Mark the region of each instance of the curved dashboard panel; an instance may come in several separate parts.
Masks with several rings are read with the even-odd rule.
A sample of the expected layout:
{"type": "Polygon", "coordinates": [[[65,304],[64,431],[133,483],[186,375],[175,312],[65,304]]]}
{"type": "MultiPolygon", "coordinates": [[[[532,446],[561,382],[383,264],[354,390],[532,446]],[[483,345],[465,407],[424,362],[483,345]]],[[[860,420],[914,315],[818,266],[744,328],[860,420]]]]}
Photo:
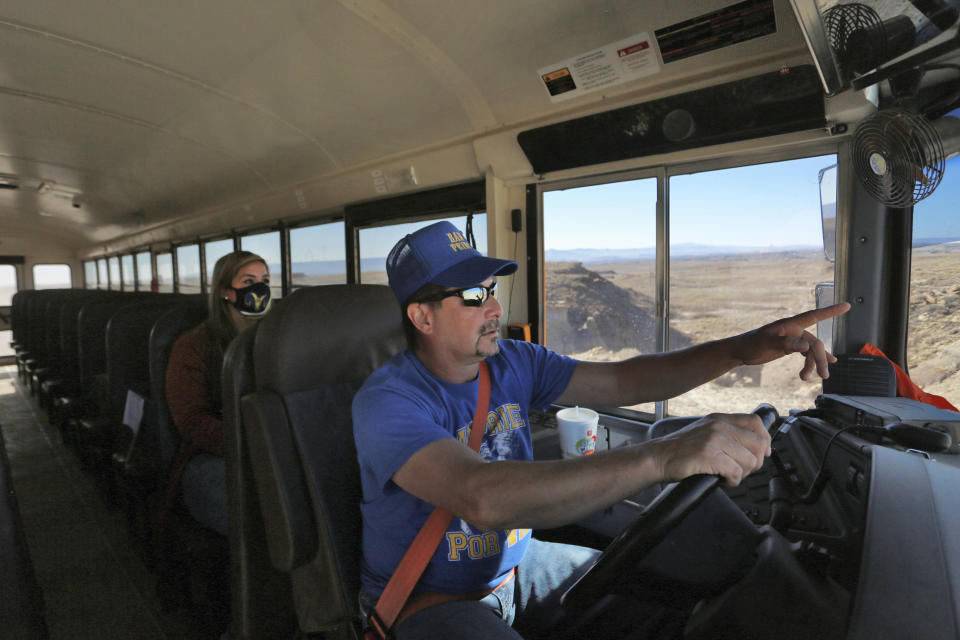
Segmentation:
{"type": "Polygon", "coordinates": [[[848,637],[852,639],[893,638],[960,638],[960,469],[918,455],[882,447],[873,447],[873,468],[860,575],[848,637]]]}

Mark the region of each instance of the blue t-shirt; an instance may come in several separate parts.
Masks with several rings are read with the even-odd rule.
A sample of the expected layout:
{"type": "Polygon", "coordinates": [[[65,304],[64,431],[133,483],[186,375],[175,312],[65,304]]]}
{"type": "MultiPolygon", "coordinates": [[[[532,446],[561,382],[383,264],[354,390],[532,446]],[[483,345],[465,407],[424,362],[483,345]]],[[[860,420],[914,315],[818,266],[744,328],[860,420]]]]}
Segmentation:
{"type": "MultiPolygon", "coordinates": [[[[354,433],[363,487],[363,514],[361,581],[364,592],[380,594],[418,531],[435,507],[398,488],[390,478],[415,453],[436,440],[456,437],[466,446],[478,396],[478,380],[456,385],[438,379],[408,350],[397,355],[370,376],[353,400],[354,433]]],[[[479,453],[486,460],[532,460],[532,444],[528,418],[528,408],[545,408],[565,391],[577,362],[531,343],[503,340],[498,354],[487,359],[491,380],[491,395],[486,431],[479,453]]],[[[482,531],[455,517],[414,591],[465,593],[495,586],[506,572],[519,564],[530,538],[530,529],[482,531]]],[[[498,491],[509,491],[510,487],[493,487],[498,491]]]]}

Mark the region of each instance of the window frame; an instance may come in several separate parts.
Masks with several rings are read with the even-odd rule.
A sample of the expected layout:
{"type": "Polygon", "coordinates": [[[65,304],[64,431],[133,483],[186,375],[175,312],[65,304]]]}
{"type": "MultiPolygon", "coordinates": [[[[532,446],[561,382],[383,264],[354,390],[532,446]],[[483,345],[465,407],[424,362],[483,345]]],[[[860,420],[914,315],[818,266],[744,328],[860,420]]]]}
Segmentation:
{"type": "MultiPolygon", "coordinates": [[[[848,161],[843,152],[846,147],[839,141],[828,140],[814,143],[797,144],[762,153],[733,154],[689,162],[663,163],[631,169],[544,180],[527,185],[527,252],[532,267],[528,271],[527,301],[532,341],[542,345],[545,327],[545,251],[543,246],[544,210],[544,193],[548,191],[594,186],[622,181],[657,178],[656,271],[656,343],[659,354],[669,350],[669,301],[670,264],[669,257],[669,225],[670,177],[786,161],[831,154],[837,157],[838,169],[848,161]]],[[[638,412],[617,407],[603,409],[608,414],[631,419],[646,418],[638,412]]],[[[654,419],[667,417],[667,401],[657,401],[654,419]]],[[[834,282],[840,278],[842,267],[839,255],[834,265],[834,282]]],[[[848,212],[841,207],[842,193],[838,193],[837,220],[848,212]]]]}

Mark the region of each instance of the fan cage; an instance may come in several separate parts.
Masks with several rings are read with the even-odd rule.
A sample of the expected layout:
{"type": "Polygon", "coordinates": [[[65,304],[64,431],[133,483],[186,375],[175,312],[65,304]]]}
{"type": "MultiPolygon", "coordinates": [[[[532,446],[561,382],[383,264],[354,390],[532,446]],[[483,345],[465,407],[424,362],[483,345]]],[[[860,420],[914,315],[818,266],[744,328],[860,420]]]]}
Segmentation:
{"type": "Polygon", "coordinates": [[[826,32],[842,72],[849,77],[876,67],[885,57],[886,34],[884,24],[879,15],[872,7],[859,3],[849,3],[835,6],[828,10],[823,17],[826,32]]]}
{"type": "Polygon", "coordinates": [[[871,196],[888,206],[903,208],[911,206],[929,196],[939,186],[944,170],[944,152],[940,137],[933,125],[926,119],[911,112],[897,109],[879,112],[862,122],[855,131],[852,148],[852,158],[856,174],[867,191],[871,196]]]}

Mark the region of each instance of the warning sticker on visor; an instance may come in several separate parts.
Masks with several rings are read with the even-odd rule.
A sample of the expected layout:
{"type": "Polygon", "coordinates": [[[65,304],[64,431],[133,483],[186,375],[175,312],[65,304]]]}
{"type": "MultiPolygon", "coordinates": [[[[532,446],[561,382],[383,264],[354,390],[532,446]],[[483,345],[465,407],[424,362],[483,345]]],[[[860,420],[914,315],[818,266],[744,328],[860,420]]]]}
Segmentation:
{"type": "Polygon", "coordinates": [[[653,42],[647,33],[641,33],[572,58],[538,70],[538,74],[545,87],[552,102],[558,102],[574,98],[587,93],[598,91],[659,72],[660,67],[653,42]]]}

